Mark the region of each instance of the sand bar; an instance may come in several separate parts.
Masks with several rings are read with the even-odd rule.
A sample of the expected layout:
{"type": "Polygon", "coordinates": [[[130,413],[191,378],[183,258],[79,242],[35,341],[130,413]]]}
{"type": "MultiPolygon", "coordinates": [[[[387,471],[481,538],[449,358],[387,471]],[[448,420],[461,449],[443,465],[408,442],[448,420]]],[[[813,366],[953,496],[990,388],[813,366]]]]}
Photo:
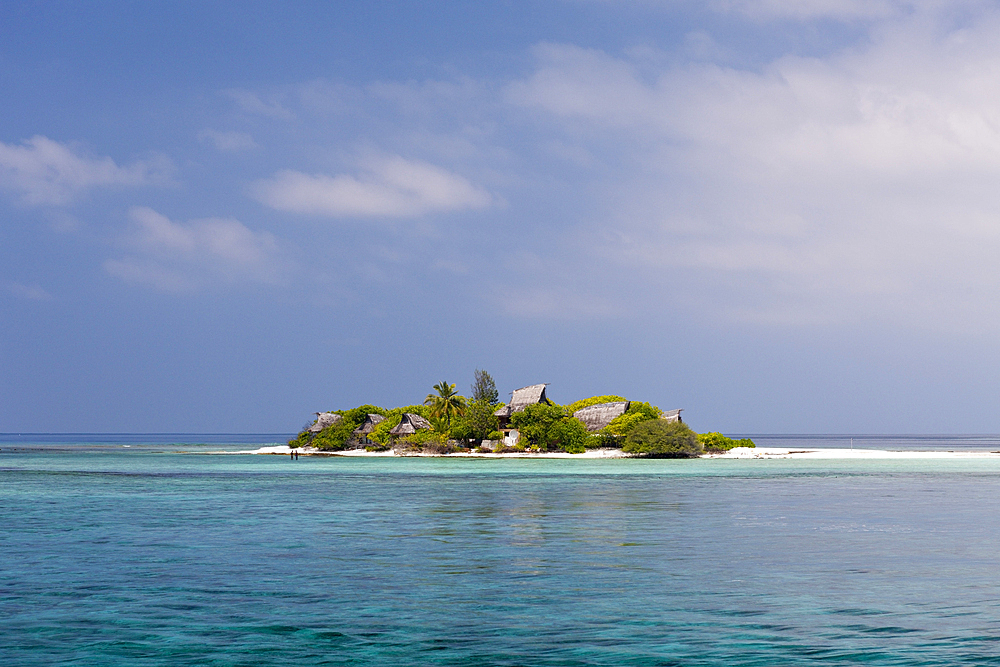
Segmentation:
{"type": "MultiPolygon", "coordinates": [[[[1000,458],[1000,451],[940,451],[817,448],[813,449],[779,448],[748,448],[740,447],[721,454],[705,454],[701,458],[738,459],[808,459],[812,460],[843,459],[873,460],[878,459],[947,459],[1000,458]]],[[[499,454],[472,452],[461,452],[448,454],[414,453],[397,454],[393,450],[373,452],[359,449],[336,451],[324,451],[311,448],[299,448],[299,453],[303,456],[376,457],[441,457],[464,458],[536,458],[559,459],[614,459],[631,457],[619,449],[596,449],[577,454],[558,452],[533,453],[529,452],[512,452],[499,454]]],[[[288,455],[291,450],[287,445],[260,447],[254,450],[207,452],[214,454],[237,454],[288,455]]]]}

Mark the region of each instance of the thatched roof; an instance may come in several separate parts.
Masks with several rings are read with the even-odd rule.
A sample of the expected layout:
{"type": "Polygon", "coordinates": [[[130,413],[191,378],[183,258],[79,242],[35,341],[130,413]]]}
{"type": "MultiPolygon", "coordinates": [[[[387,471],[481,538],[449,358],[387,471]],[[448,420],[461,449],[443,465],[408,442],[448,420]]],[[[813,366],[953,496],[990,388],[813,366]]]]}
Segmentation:
{"type": "Polygon", "coordinates": [[[385,419],[384,416],[376,414],[368,414],[364,422],[361,426],[354,430],[354,434],[361,435],[367,435],[371,433],[376,425],[385,419]]]}
{"type": "Polygon", "coordinates": [[[427,429],[431,428],[430,422],[426,419],[419,415],[410,413],[405,413],[402,417],[400,423],[388,432],[393,436],[404,435],[410,435],[421,429],[427,429]]]}
{"type": "Polygon", "coordinates": [[[682,422],[682,417],[681,419],[680,413],[682,409],[663,411],[663,419],[669,422],[682,422]]]}
{"type": "Polygon", "coordinates": [[[614,419],[627,411],[630,404],[628,401],[602,403],[586,407],[574,412],[573,416],[577,419],[584,423],[588,431],[597,431],[605,427],[614,419]]]}
{"type": "Polygon", "coordinates": [[[499,417],[508,417],[513,413],[522,411],[529,405],[546,402],[545,388],[548,384],[546,383],[529,386],[514,390],[509,404],[498,409],[494,414],[499,417]]]}
{"type": "Polygon", "coordinates": [[[316,422],[307,430],[310,432],[317,433],[325,428],[336,424],[340,422],[342,418],[342,415],[331,412],[325,412],[323,413],[315,413],[317,416],[316,422]]]}

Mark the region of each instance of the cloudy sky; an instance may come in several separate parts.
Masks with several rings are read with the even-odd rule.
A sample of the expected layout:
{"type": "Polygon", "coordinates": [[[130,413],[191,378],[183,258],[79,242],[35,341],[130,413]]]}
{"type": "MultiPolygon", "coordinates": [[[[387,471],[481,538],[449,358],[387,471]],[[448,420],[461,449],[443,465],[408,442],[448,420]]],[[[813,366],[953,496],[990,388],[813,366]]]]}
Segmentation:
{"type": "Polygon", "coordinates": [[[695,429],[740,433],[997,433],[1000,424],[1000,3],[981,0],[529,0],[522,1],[166,2],[48,3],[7,0],[0,13],[0,432],[293,432],[317,410],[418,402],[442,379],[467,392],[475,367],[490,370],[502,392],[543,381],[557,403],[609,392],[680,409],[695,429]]]}

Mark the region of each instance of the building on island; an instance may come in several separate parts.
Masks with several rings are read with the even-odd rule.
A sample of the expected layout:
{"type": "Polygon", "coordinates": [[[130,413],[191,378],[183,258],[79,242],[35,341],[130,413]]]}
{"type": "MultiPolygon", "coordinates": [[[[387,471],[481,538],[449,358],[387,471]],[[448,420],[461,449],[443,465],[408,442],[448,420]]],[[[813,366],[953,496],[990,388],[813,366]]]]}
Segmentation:
{"type": "Polygon", "coordinates": [[[504,446],[513,446],[517,443],[519,436],[518,431],[510,426],[510,418],[514,413],[522,411],[529,405],[544,403],[551,403],[546,396],[545,390],[547,383],[528,386],[514,390],[509,404],[501,407],[493,413],[498,417],[499,429],[503,435],[504,446]]]}
{"type": "Polygon", "coordinates": [[[400,423],[389,431],[390,435],[395,438],[399,436],[412,435],[418,430],[427,429],[431,428],[430,422],[422,416],[411,413],[405,413],[402,417],[400,423]]]}
{"type": "Polygon", "coordinates": [[[677,409],[675,410],[664,411],[662,418],[663,419],[669,422],[681,422],[683,421],[680,414],[683,409],[677,409]]]}
{"type": "Polygon", "coordinates": [[[616,402],[602,403],[583,408],[573,413],[573,417],[584,423],[589,432],[599,431],[609,425],[611,421],[625,413],[629,409],[630,401],[618,401],[616,402]]]}
{"type": "Polygon", "coordinates": [[[332,412],[325,412],[321,413],[315,413],[317,418],[314,424],[307,429],[310,432],[317,433],[328,427],[339,423],[342,419],[342,415],[332,412]]]}
{"type": "Polygon", "coordinates": [[[385,417],[378,414],[367,414],[364,423],[353,431],[354,435],[358,437],[358,444],[363,445],[371,443],[368,436],[372,433],[376,425],[383,421],[385,417]]]}

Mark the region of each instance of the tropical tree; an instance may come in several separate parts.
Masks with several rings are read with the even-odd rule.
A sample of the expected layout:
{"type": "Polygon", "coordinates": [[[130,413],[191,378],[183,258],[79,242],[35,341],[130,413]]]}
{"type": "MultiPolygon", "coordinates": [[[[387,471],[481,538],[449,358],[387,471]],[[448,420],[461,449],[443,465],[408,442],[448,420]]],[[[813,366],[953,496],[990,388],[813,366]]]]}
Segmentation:
{"type": "Polygon", "coordinates": [[[627,437],[623,450],[627,453],[639,454],[656,457],[679,458],[698,457],[703,451],[703,447],[695,433],[685,424],[679,421],[671,422],[661,419],[655,419],[642,422],[635,426],[627,437]]]}
{"type": "Polygon", "coordinates": [[[432,420],[442,420],[447,431],[453,419],[464,414],[466,406],[465,398],[456,392],[456,385],[443,381],[433,386],[436,393],[427,394],[424,404],[429,407],[432,420]]]}
{"type": "Polygon", "coordinates": [[[474,373],[474,382],[472,386],[471,400],[484,402],[490,405],[498,405],[499,395],[494,380],[488,372],[477,368],[474,373]]]}

